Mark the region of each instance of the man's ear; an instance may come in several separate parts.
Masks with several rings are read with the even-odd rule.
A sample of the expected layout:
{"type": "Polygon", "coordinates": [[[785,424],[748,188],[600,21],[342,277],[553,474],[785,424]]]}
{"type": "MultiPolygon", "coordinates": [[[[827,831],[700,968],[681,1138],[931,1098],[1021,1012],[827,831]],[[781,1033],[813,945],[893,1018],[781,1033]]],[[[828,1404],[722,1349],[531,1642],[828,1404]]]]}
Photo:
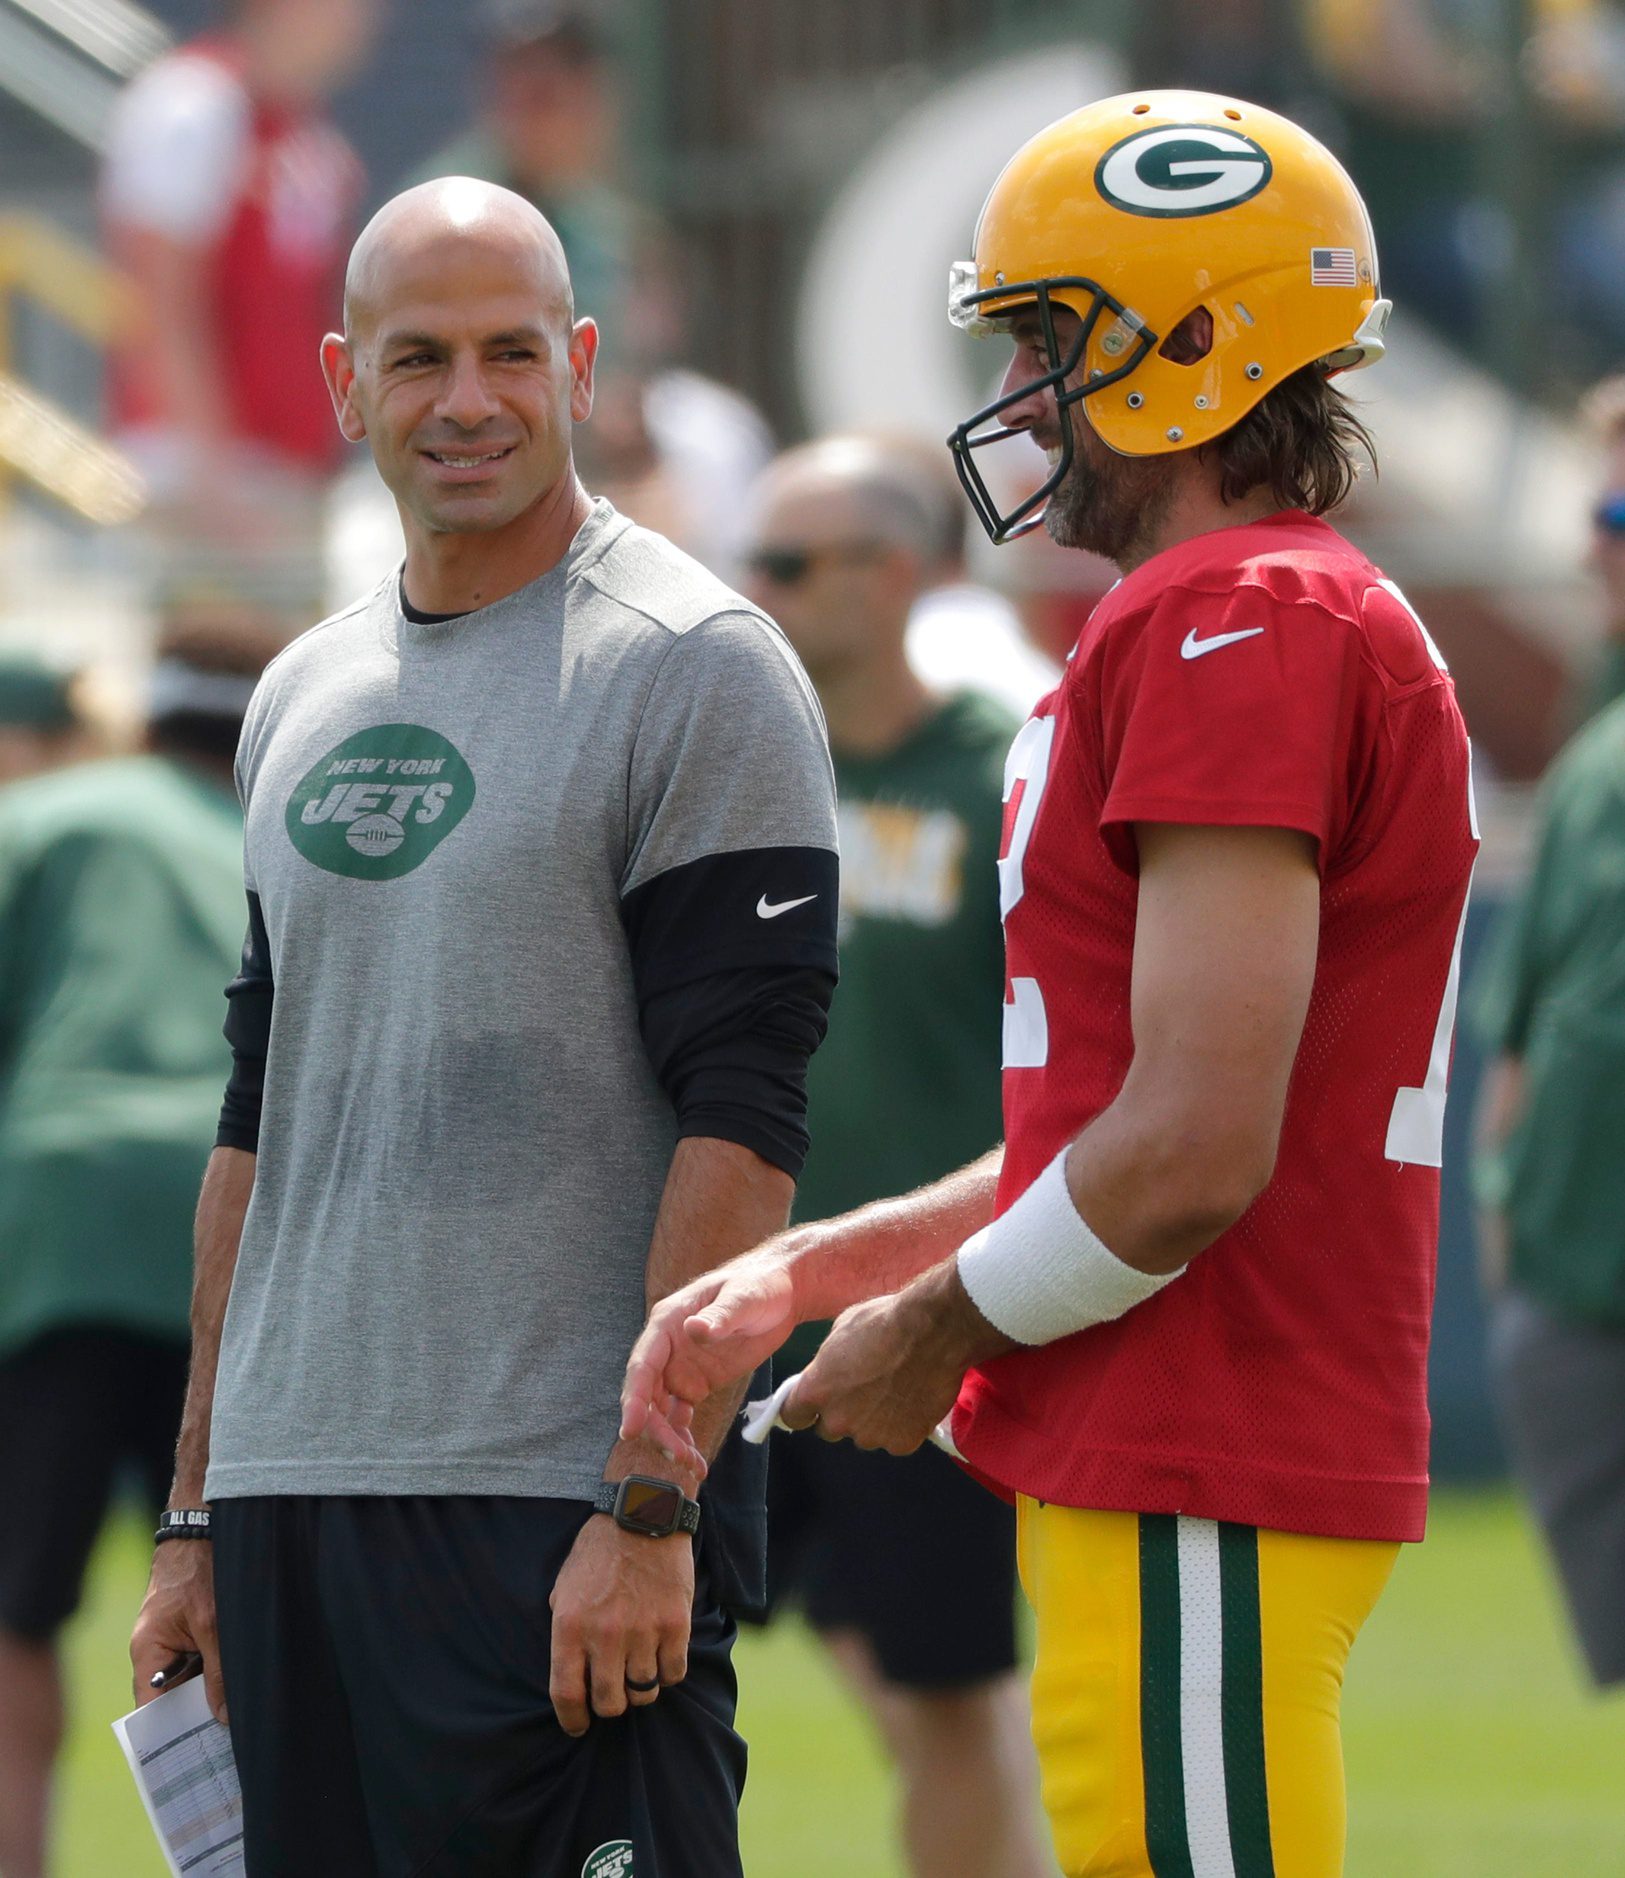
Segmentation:
{"type": "Polygon", "coordinates": [[[590,417],[593,403],[594,373],[599,344],[599,332],[595,322],[588,316],[575,321],[570,336],[568,354],[571,372],[571,413],[575,422],[584,422],[590,417]]]}
{"type": "Polygon", "coordinates": [[[366,435],[365,424],[353,396],[356,374],[349,343],[342,334],[330,333],[323,338],[320,350],[321,364],[342,435],[351,443],[363,441],[366,435]]]}

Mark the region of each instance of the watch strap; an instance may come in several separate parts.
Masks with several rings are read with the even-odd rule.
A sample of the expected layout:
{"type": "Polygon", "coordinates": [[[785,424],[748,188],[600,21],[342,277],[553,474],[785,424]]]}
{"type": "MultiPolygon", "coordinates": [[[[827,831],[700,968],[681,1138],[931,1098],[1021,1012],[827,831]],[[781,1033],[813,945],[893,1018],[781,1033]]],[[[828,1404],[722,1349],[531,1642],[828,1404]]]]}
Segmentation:
{"type": "Polygon", "coordinates": [[[177,1539],[210,1539],[212,1535],[211,1511],[207,1508],[166,1509],[161,1515],[155,1534],[155,1542],[177,1539]]]}

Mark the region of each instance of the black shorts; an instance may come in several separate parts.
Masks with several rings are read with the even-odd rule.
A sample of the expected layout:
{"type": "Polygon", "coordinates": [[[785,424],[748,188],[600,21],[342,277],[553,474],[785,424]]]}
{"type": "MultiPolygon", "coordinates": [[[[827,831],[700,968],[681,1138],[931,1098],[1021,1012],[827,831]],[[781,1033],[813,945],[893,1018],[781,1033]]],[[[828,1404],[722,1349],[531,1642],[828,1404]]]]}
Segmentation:
{"type": "Polygon", "coordinates": [[[1014,1615],[1016,1584],[1014,1511],[932,1446],[904,1458],[821,1440],[810,1432],[773,1436],[769,1480],[769,1608],[795,1599],[818,1631],[855,1630],[866,1638],[887,1680],[906,1689],[939,1690],[969,1686],[1012,1670],[1017,1660],[1014,1615]]]}
{"type": "Polygon", "coordinates": [[[0,1504],[8,1510],[0,1523],[0,1627],[29,1640],[49,1640],[78,1608],[86,1566],[120,1476],[129,1474],[154,1518],[168,1496],[186,1377],[187,1343],[107,1326],[85,1325],[54,1328],[0,1360],[0,1504]]]}
{"type": "Polygon", "coordinates": [[[550,1591],[589,1509],[561,1499],[280,1496],[214,1502],[214,1557],[223,1675],[244,1801],[246,1869],[257,1878],[739,1878],[737,1810],[745,1772],[745,1745],[734,1729],[733,1621],[715,1605],[701,1565],[686,1680],[618,1719],[595,1719],[579,1741],[558,1727],[549,1699],[550,1591]]]}

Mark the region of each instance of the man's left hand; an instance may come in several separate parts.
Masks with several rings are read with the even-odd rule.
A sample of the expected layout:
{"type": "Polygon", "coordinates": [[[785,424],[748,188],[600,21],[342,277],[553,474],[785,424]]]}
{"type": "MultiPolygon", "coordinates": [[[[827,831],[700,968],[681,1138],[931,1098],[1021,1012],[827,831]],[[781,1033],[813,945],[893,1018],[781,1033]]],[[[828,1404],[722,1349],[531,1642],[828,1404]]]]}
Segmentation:
{"type": "Polygon", "coordinates": [[[782,1420],[793,1429],[813,1426],[825,1439],[851,1438],[860,1447],[907,1455],[925,1442],[954,1405],[965,1371],[972,1363],[1015,1346],[982,1318],[966,1295],[951,1259],[898,1293],[859,1305],[843,1313],[782,1409],[782,1420]]]}
{"type": "Polygon", "coordinates": [[[695,1581],[692,1539],[681,1534],[655,1539],[624,1531],[604,1514],[587,1519],[556,1582],[550,1601],[553,1614],[550,1694],[560,1726],[571,1736],[583,1736],[593,1717],[610,1718],[657,1700],[662,1688],[681,1681],[686,1673],[695,1581]],[[630,1684],[654,1684],[640,1690],[630,1684]]]}

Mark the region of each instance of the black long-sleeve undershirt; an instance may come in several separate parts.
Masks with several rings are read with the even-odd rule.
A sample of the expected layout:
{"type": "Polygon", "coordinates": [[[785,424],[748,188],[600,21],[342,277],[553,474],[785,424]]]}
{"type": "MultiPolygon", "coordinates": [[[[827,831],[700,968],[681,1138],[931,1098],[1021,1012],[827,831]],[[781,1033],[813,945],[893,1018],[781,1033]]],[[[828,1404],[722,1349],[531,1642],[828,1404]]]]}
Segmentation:
{"type": "MultiPolygon", "coordinates": [[[[680,1135],[732,1140],[796,1177],[806,1159],[806,1064],[823,1037],[836,978],[834,924],[837,875],[835,855],[825,850],[792,848],[714,855],[661,874],[624,897],[622,914],[633,965],[641,1034],[655,1077],[673,1105],[680,1135]]],[[[248,929],[240,971],[227,987],[228,1013],[224,1028],[234,1056],[216,1138],[217,1144],[257,1152],[275,987],[268,934],[257,894],[250,892],[248,929]]]]}

